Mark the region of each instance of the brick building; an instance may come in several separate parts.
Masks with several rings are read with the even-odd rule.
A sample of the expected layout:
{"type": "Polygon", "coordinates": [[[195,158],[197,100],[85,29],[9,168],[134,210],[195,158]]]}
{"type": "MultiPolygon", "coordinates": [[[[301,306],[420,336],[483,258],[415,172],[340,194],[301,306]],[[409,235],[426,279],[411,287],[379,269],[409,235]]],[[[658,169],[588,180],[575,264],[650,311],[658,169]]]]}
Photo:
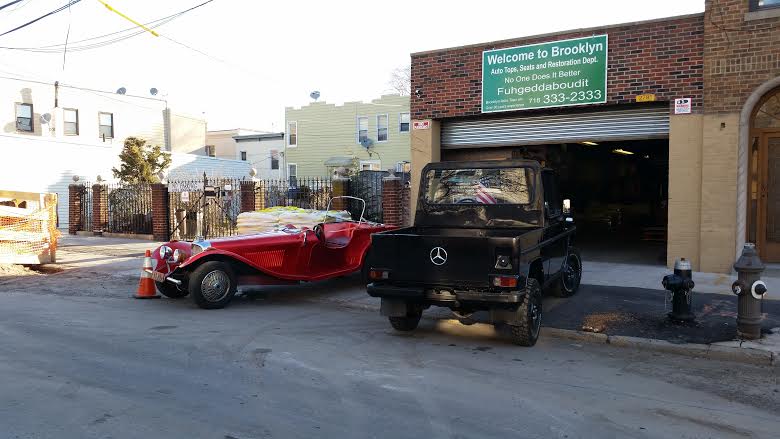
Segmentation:
{"type": "Polygon", "coordinates": [[[412,139],[413,189],[418,187],[421,169],[427,162],[443,160],[534,158],[559,171],[564,198],[570,198],[585,257],[623,262],[669,264],[679,257],[691,258],[696,270],[727,272],[745,241],[756,242],[765,260],[780,262],[780,0],[707,0],[704,13],[648,21],[577,30],[412,54],[412,139]]]}

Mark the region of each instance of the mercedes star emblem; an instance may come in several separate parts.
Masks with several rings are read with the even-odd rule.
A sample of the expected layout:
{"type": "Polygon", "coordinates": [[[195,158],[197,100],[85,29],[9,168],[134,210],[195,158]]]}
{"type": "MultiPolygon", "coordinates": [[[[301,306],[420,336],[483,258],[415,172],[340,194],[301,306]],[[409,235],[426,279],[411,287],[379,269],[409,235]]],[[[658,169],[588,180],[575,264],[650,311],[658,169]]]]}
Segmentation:
{"type": "Polygon", "coordinates": [[[430,252],[430,259],[432,263],[438,266],[445,264],[447,260],[448,255],[445,249],[441,247],[434,247],[430,252]]]}

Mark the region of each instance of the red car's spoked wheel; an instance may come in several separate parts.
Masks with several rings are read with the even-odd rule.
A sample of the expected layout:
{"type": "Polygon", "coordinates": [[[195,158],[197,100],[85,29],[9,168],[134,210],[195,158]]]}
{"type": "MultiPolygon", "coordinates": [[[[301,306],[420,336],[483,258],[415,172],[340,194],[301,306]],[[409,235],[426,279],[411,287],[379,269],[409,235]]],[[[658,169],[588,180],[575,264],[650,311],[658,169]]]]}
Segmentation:
{"type": "Polygon", "coordinates": [[[205,275],[201,283],[201,291],[204,299],[210,302],[215,303],[224,299],[230,291],[230,279],[224,271],[218,270],[214,270],[205,275]]]}

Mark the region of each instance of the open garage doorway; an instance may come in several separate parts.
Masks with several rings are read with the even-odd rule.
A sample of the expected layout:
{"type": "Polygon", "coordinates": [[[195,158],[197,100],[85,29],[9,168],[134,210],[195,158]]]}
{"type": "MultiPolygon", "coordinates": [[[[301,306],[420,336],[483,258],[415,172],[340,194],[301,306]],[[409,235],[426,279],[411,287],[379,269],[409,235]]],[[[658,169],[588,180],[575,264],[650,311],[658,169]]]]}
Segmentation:
{"type": "Polygon", "coordinates": [[[573,143],[503,147],[442,150],[442,160],[499,160],[511,158],[524,158],[536,160],[548,167],[555,169],[559,175],[562,198],[571,200],[572,215],[578,228],[576,244],[581,249],[584,261],[605,262],[664,266],[666,262],[669,142],[667,138],[657,139],[614,141],[589,141],[573,143]]]}
{"type": "Polygon", "coordinates": [[[578,227],[577,240],[585,260],[637,264],[666,265],[667,208],[668,202],[668,139],[647,140],[604,142],[587,142],[545,146],[546,166],[556,169],[559,175],[563,197],[571,200],[572,213],[578,227]]]}

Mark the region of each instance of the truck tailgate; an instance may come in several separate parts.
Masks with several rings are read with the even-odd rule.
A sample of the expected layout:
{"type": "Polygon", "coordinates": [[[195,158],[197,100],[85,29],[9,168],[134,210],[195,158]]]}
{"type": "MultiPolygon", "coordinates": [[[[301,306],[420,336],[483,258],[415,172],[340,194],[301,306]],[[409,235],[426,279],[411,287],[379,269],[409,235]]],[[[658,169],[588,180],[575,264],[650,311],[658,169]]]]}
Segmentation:
{"type": "Polygon", "coordinates": [[[495,271],[496,243],[511,250],[512,238],[494,238],[459,236],[438,236],[396,233],[376,234],[372,237],[371,255],[368,261],[370,268],[390,269],[390,281],[397,282],[421,283],[432,285],[436,284],[480,287],[488,286],[488,274],[495,271]]]}

